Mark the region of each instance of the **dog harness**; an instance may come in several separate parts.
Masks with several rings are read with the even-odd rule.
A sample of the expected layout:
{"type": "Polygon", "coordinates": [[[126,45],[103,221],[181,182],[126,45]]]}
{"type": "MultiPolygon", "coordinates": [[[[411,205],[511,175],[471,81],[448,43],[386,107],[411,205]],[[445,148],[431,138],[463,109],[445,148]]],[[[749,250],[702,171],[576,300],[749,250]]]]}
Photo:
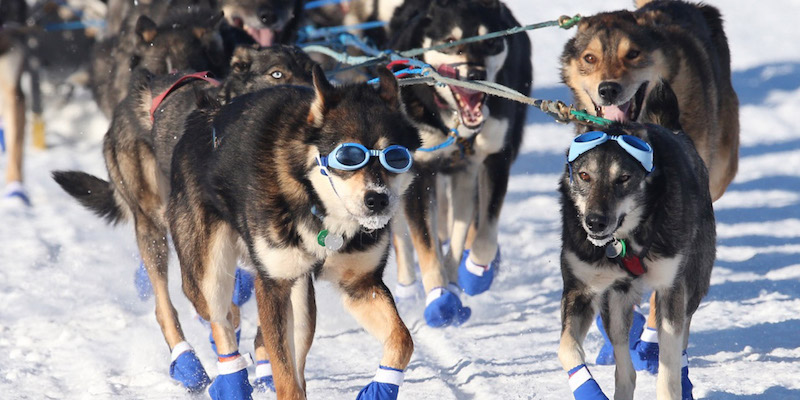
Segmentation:
{"type": "Polygon", "coordinates": [[[182,84],[187,81],[194,79],[199,79],[210,83],[215,87],[221,84],[219,81],[208,76],[209,71],[203,71],[185,75],[176,81],[168,88],[158,96],[153,99],[150,111],[150,117],[151,123],[154,119],[154,114],[156,110],[168,95],[182,84]]]}
{"type": "Polygon", "coordinates": [[[611,243],[607,244],[605,248],[607,259],[615,260],[620,267],[634,277],[642,276],[647,270],[642,261],[640,256],[635,254],[628,254],[627,249],[627,245],[623,239],[614,239],[611,243]]]}

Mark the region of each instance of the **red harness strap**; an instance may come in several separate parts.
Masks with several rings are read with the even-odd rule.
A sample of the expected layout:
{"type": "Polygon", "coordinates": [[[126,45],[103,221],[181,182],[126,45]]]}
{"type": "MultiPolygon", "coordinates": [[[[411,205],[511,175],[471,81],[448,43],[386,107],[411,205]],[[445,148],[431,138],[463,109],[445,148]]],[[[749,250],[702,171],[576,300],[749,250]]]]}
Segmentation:
{"type": "Polygon", "coordinates": [[[167,89],[158,96],[153,99],[150,113],[151,123],[154,119],[154,113],[159,106],[169,94],[183,83],[192,79],[200,79],[210,83],[214,86],[218,86],[221,84],[218,80],[208,77],[209,71],[202,71],[183,76],[175,82],[167,89]]]}
{"type": "Polygon", "coordinates": [[[621,259],[623,267],[629,272],[633,275],[637,277],[643,275],[646,271],[640,257],[635,255],[629,255],[621,259]]]}

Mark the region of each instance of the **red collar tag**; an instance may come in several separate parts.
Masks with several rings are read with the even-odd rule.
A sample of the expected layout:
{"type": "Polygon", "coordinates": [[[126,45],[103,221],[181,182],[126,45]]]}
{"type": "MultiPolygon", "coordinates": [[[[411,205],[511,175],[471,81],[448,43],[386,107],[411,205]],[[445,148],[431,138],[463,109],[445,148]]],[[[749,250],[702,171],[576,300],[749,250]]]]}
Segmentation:
{"type": "Polygon", "coordinates": [[[153,99],[150,114],[151,123],[154,119],[154,113],[159,106],[169,94],[183,83],[192,79],[200,79],[210,83],[214,86],[218,86],[221,84],[218,80],[208,77],[209,71],[203,71],[183,76],[175,82],[167,89],[158,96],[153,99]]]}

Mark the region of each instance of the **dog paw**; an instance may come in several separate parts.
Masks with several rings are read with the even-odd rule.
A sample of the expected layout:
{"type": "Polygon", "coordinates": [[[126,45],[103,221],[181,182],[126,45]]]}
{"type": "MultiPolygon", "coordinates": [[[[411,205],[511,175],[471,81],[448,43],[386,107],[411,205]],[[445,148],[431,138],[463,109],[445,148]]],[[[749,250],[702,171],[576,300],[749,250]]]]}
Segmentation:
{"type": "Polygon", "coordinates": [[[237,353],[237,357],[231,360],[217,363],[217,367],[219,374],[214,380],[209,389],[209,394],[212,399],[218,400],[251,399],[252,395],[253,389],[248,380],[247,366],[252,365],[252,361],[247,353],[243,356],[237,353]]]}
{"type": "Polygon", "coordinates": [[[400,385],[402,385],[404,377],[403,371],[388,367],[380,366],[373,381],[361,390],[357,396],[356,400],[396,400],[398,397],[400,385]]]}
{"type": "Polygon", "coordinates": [[[470,250],[464,250],[459,267],[458,282],[461,287],[466,294],[473,296],[483,293],[489,289],[493,281],[495,273],[501,261],[500,250],[498,247],[498,251],[493,261],[486,266],[476,264],[469,258],[470,250]]]}
{"type": "Polygon", "coordinates": [[[134,283],[137,293],[138,297],[143,301],[147,300],[153,295],[153,291],[152,284],[149,277],[145,266],[143,262],[141,262],[135,273],[134,279],[134,283]]]}
{"type": "Polygon", "coordinates": [[[5,188],[3,196],[6,202],[15,202],[20,203],[25,206],[30,207],[31,203],[30,199],[26,190],[22,183],[18,181],[11,181],[13,182],[8,182],[5,188]]]}
{"type": "Polygon", "coordinates": [[[688,366],[688,356],[685,350],[682,355],[681,381],[682,389],[682,400],[693,400],[692,389],[693,391],[693,385],[688,376],[689,369],[688,366]]]}
{"type": "Polygon", "coordinates": [[[658,373],[659,357],[659,348],[657,330],[647,327],[642,333],[640,338],[635,342],[631,352],[634,368],[638,371],[646,371],[654,375],[658,373]]]}
{"type": "Polygon", "coordinates": [[[235,284],[232,298],[232,302],[238,306],[241,306],[251,298],[254,288],[254,278],[252,274],[238,267],[235,274],[235,284]]]}
{"type": "Polygon", "coordinates": [[[270,362],[267,360],[257,361],[256,368],[256,377],[253,383],[256,390],[261,393],[275,392],[276,391],[270,362]]]}
{"type": "Polygon", "coordinates": [[[569,384],[574,396],[576,400],[608,400],[608,399],[592,376],[587,367],[583,364],[582,364],[568,371],[569,377],[569,384]]]}
{"type": "Polygon", "coordinates": [[[414,302],[419,299],[423,297],[424,290],[421,286],[417,280],[407,285],[402,284],[398,282],[395,288],[394,293],[395,303],[409,303],[414,302]]]}
{"type": "Polygon", "coordinates": [[[453,284],[449,284],[447,288],[439,287],[433,289],[428,293],[426,301],[426,307],[424,312],[424,316],[427,324],[432,327],[442,327],[450,325],[459,326],[468,320],[471,314],[471,308],[463,306],[458,295],[458,287],[453,284]]]}
{"type": "Polygon", "coordinates": [[[186,342],[181,342],[174,347],[172,353],[172,361],[170,365],[169,373],[171,378],[177,381],[188,390],[194,392],[199,391],[206,387],[210,382],[208,375],[190,345],[186,342]]]}

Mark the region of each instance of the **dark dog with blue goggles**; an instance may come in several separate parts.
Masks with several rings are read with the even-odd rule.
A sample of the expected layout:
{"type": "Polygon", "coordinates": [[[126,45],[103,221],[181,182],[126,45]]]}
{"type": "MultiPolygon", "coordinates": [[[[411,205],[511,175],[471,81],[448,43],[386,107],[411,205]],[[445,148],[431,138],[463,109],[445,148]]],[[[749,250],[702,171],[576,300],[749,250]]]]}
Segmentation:
{"type": "Polygon", "coordinates": [[[412,162],[412,156],[409,150],[405,147],[397,145],[392,145],[382,150],[367,149],[365,146],[357,143],[343,143],[335,147],[331,153],[325,156],[320,155],[317,160],[323,175],[328,176],[327,171],[327,167],[348,171],[352,171],[357,170],[365,166],[369,161],[370,157],[378,157],[381,164],[387,171],[395,173],[402,173],[406,172],[411,168],[412,162]]]}
{"type": "Polygon", "coordinates": [[[582,154],[610,140],[616,141],[620,147],[637,160],[648,173],[652,172],[654,168],[653,161],[653,149],[647,142],[637,137],[629,135],[609,136],[607,133],[599,131],[592,131],[580,135],[575,138],[570,146],[567,159],[569,167],[570,181],[572,181],[572,168],[571,163],[582,154]]]}

